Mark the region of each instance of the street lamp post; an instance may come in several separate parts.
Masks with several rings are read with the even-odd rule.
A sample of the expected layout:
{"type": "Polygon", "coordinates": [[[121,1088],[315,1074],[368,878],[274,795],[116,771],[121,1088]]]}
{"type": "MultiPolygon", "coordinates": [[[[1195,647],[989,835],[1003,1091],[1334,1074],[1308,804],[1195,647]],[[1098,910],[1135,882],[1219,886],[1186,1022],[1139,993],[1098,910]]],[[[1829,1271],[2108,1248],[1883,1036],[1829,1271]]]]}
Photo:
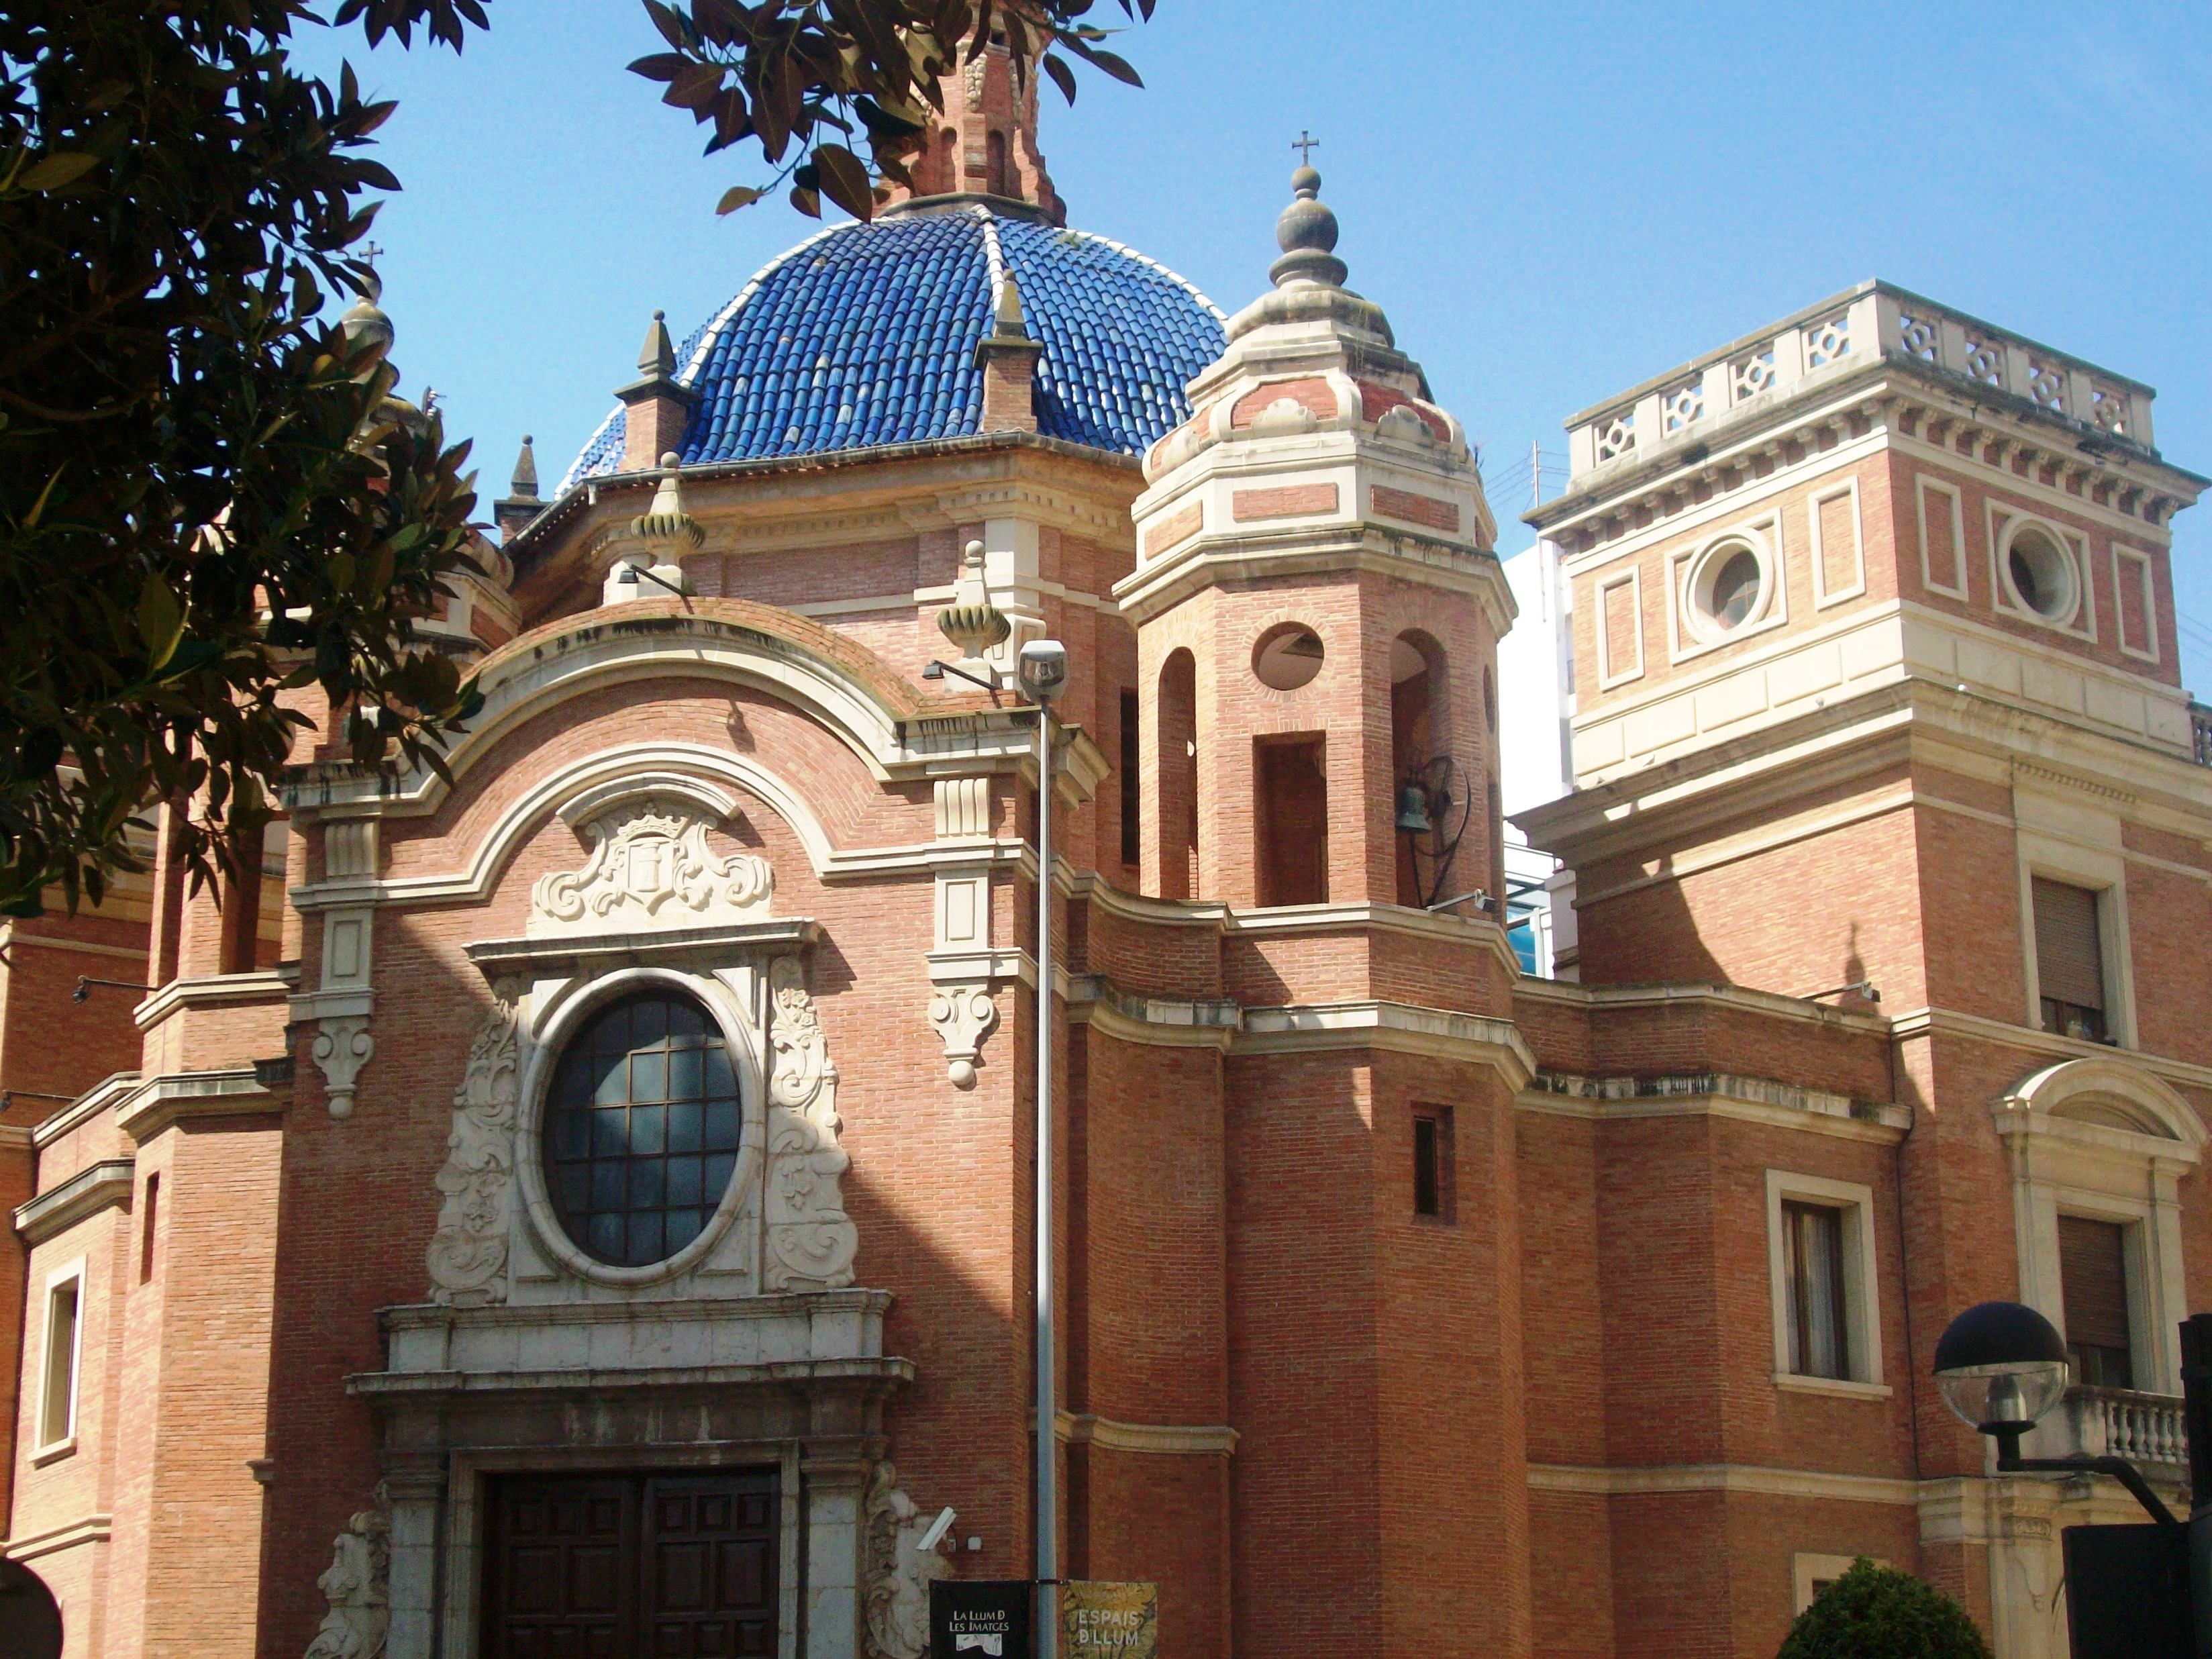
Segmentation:
{"type": "Polygon", "coordinates": [[[2002,1473],[2103,1474],[2118,1481],[2153,1518],[2166,1547],[2185,1553],[2188,1566],[2186,1591],[2193,1650],[2199,1659],[2212,1659],[2212,1315],[2196,1315],[2181,1323],[2185,1418],[2187,1424],[2192,1495],[2192,1516],[2186,1524],[2176,1517],[2130,1461],[2115,1455],[2023,1458],[2019,1449],[2022,1437],[2063,1395],[2070,1376],[2064,1340],[2041,1314],[2021,1304],[1990,1301],[1970,1308],[1954,1318],[1938,1340],[1933,1365],[1941,1395],[1954,1415],[1996,1443],[1996,1469],[2002,1473]]]}
{"type": "Polygon", "coordinates": [[[1053,1149],[1050,1085],[1054,1055],[1051,972],[1053,740],[1050,704],[1066,687],[1067,653],[1060,642],[1046,640],[1025,643],[1018,655],[1017,673],[1021,688],[1037,708],[1038,734],[1036,983],[1035,1377],[1036,1542],[1036,1615],[1032,1637],[1036,1659],[1054,1659],[1056,1646],[1057,1507],[1053,1149]]]}

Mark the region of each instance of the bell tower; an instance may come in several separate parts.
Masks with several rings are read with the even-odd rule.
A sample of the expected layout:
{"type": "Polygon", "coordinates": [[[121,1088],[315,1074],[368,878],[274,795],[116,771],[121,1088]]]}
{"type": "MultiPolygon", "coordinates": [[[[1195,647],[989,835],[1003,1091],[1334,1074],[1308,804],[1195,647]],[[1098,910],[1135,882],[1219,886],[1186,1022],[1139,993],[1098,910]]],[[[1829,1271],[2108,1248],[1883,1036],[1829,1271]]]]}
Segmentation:
{"type": "Polygon", "coordinates": [[[1493,551],[1494,526],[1461,423],[1432,402],[1420,367],[1398,349],[1381,307],[1345,288],[1334,214],[1318,199],[1319,173],[1301,166],[1279,227],[1273,289],[1230,321],[1226,353],[1189,385],[1192,418],[1158,441],[1145,459],[1147,488],[1134,505],[1138,565],[1115,592],[1140,635],[1142,873],[1147,893],[1249,907],[1392,903],[1483,919],[1502,885],[1497,795],[1495,645],[1514,608],[1493,551]]]}

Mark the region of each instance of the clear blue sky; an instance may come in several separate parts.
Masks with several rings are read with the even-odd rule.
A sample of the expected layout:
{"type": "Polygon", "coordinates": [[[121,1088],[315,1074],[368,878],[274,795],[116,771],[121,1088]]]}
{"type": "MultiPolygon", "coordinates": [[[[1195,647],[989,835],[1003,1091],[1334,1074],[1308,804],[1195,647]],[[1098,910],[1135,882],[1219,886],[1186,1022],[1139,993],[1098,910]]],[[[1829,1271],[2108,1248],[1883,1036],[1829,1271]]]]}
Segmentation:
{"type": "MultiPolygon", "coordinates": [[[[2212,183],[2212,16],[2202,4],[1551,5],[1414,0],[1159,0],[1157,19],[1119,43],[1148,81],[1141,93],[1086,73],[1075,109],[1047,90],[1042,143],[1074,224],[1128,242],[1182,272],[1232,312],[1261,289],[1299,127],[1311,127],[1354,287],[1385,305],[1399,337],[1503,476],[1535,441],[1562,453],[1565,415],[1861,279],[1878,275],[2154,386],[2158,444],[2179,465],[2212,474],[2212,333],[2204,312],[2212,183]]],[[[612,404],[657,306],[679,337],[721,306],[762,263],[815,228],[777,201],[717,220],[720,191],[767,171],[741,151],[704,159],[696,129],[623,66],[659,42],[635,0],[492,0],[493,27],[465,51],[364,52],[357,33],[307,33],[301,50],[318,67],[349,55],[371,88],[401,100],[380,151],[405,185],[377,227],[406,386],[438,388],[452,430],[476,437],[486,501],[501,492],[521,434],[533,433],[548,488],[612,404]]],[[[2179,520],[2176,552],[2188,681],[2212,694],[2212,500],[2179,520]]],[[[1516,551],[1526,486],[1495,503],[1516,551]]]]}

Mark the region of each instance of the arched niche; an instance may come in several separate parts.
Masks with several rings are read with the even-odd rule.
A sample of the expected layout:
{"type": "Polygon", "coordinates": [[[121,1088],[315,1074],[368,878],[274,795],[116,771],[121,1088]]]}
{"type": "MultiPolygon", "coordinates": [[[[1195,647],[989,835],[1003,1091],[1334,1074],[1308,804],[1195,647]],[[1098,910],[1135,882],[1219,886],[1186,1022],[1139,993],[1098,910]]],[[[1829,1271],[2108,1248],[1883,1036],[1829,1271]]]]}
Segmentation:
{"type": "Polygon", "coordinates": [[[2058,1219],[2065,1215],[2111,1223],[2122,1228],[2134,1369],[2139,1389],[2172,1395],[2181,1391],[2177,1324],[2188,1313],[2178,1185],[2200,1162],[2208,1132],[2199,1115],[2172,1085],[2134,1060],[2114,1055],[2067,1060],[2029,1073],[1992,1103],[1993,1115],[2010,1165],[2021,1299],[2066,1329],[2058,1219]]]}

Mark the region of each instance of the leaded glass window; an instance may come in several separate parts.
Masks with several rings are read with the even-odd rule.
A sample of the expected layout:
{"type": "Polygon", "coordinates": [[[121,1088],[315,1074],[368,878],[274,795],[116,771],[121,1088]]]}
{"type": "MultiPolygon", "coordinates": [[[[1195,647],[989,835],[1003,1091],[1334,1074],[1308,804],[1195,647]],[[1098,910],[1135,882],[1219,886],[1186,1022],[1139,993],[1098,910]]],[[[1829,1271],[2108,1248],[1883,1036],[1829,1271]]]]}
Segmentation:
{"type": "Polygon", "coordinates": [[[546,1182],[556,1214],[571,1239],[590,1257],[612,1267],[646,1267],[672,1257],[700,1236],[732,1179],[741,1139],[740,1096],[733,1067],[720,1030],[697,1001],[679,994],[654,991],[629,996],[602,1009],[571,1039],[556,1065],[546,1103],[543,1140],[546,1182]]]}

